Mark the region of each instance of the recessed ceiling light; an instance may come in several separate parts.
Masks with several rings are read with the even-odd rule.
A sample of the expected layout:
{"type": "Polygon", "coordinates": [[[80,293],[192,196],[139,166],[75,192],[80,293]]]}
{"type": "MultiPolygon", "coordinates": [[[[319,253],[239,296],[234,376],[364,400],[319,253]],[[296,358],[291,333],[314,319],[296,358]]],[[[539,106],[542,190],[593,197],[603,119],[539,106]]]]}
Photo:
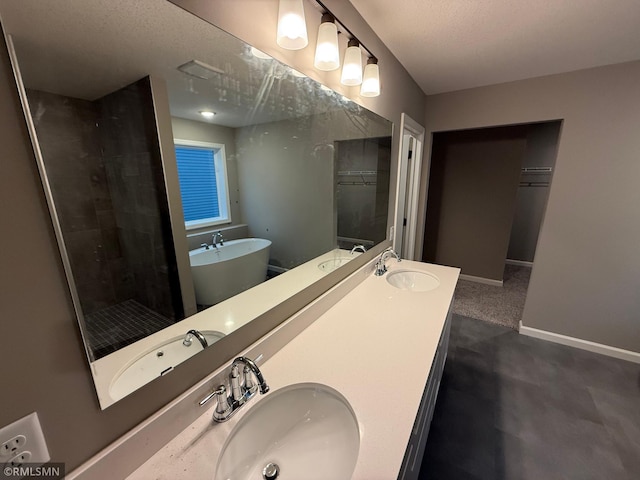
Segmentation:
{"type": "Polygon", "coordinates": [[[200,111],[199,113],[204,117],[208,119],[213,118],[216,114],[215,112],[211,111],[200,111]]]}

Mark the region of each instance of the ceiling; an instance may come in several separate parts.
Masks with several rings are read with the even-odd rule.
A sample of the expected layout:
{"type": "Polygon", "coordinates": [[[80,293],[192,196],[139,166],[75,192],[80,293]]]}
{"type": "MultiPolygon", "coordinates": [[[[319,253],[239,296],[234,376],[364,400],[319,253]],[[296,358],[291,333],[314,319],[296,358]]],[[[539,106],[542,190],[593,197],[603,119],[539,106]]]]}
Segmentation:
{"type": "Polygon", "coordinates": [[[640,0],[350,0],[361,15],[402,64],[427,95],[476,87],[630,61],[640,59],[640,0]]]}
{"type": "Polygon", "coordinates": [[[318,83],[308,78],[296,77],[291,69],[272,59],[260,59],[250,54],[250,47],[232,36],[167,1],[151,0],[0,0],[0,12],[5,30],[13,39],[23,79],[27,88],[93,101],[148,75],[166,80],[172,116],[232,127],[237,127],[306,116],[347,107],[341,95],[322,90],[318,83]],[[181,72],[176,68],[192,60],[198,60],[215,68],[219,72],[207,81],[181,72]],[[207,122],[198,112],[204,110],[216,111],[216,116],[207,122]]]}

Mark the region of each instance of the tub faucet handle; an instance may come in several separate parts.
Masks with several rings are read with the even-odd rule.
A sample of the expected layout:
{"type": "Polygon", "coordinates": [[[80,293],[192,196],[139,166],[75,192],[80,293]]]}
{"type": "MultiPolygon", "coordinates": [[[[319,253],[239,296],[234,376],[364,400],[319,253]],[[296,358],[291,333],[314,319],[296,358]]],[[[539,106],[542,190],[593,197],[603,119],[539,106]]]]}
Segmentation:
{"type": "Polygon", "coordinates": [[[213,245],[217,247],[217,243],[216,238],[219,238],[219,242],[220,246],[224,246],[224,239],[221,231],[218,231],[213,234],[213,240],[212,238],[213,245]]]}

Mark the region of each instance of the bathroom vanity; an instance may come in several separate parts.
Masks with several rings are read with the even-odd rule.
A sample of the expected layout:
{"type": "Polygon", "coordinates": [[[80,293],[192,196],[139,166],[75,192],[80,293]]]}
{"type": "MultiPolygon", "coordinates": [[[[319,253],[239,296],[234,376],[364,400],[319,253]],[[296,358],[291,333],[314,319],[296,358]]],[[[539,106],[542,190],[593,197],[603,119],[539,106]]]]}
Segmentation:
{"type": "MultiPolygon", "coordinates": [[[[318,385],[338,394],[346,401],[357,422],[359,441],[351,479],[369,479],[417,478],[446,354],[451,304],[459,269],[404,260],[400,262],[390,258],[387,272],[380,276],[374,275],[374,261],[367,264],[318,300],[241,354],[255,359],[271,391],[263,395],[255,395],[229,422],[212,423],[213,404],[198,408],[198,399],[226,380],[229,364],[176,401],[190,403],[189,409],[201,409],[201,415],[127,478],[134,479],[214,478],[221,453],[236,427],[255,408],[282,389],[303,384],[318,385]],[[298,331],[282,348],[270,353],[279,337],[292,336],[292,331],[298,331]],[[398,278],[413,279],[406,284],[398,283],[398,278]],[[325,296],[338,301],[324,301],[325,296]]],[[[308,465],[310,478],[329,478],[326,473],[321,474],[322,465],[308,465]]],[[[283,441],[280,454],[286,454],[287,443],[283,441]]],[[[289,467],[286,463],[280,466],[283,472],[289,467]]],[[[83,472],[90,475],[89,465],[83,472]]]]}

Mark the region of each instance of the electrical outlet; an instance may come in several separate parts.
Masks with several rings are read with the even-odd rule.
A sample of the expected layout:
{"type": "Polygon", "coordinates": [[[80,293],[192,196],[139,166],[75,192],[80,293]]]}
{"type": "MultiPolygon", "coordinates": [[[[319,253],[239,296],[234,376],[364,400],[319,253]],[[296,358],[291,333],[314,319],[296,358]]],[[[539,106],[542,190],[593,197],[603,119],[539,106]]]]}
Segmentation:
{"type": "Polygon", "coordinates": [[[32,457],[32,455],[30,451],[23,451],[14,457],[10,459],[7,463],[9,466],[17,466],[30,461],[32,457]]]}
{"type": "Polygon", "coordinates": [[[17,435],[3,443],[0,447],[0,457],[4,456],[8,456],[15,455],[25,445],[26,441],[26,437],[23,435],[17,435]]]}
{"type": "Polygon", "coordinates": [[[42,464],[48,462],[50,458],[43,433],[41,428],[37,414],[35,412],[15,422],[0,429],[0,464],[7,464],[12,466],[27,462],[30,462],[42,464]]]}

